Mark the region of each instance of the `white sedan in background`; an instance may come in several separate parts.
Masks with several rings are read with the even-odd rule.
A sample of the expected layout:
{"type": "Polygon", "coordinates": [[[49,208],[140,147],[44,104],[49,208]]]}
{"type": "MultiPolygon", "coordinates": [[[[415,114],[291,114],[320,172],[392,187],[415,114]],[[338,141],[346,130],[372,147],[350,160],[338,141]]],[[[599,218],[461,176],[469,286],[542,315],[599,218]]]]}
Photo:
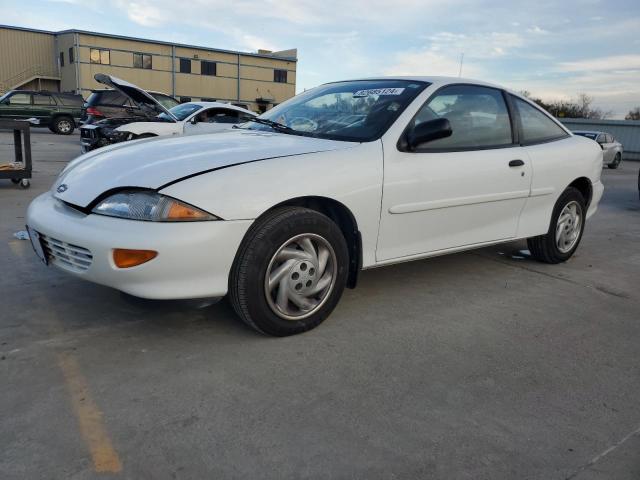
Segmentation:
{"type": "Polygon", "coordinates": [[[123,134],[128,134],[133,138],[144,138],[156,136],[179,135],[190,135],[216,132],[229,129],[232,125],[245,122],[251,117],[258,116],[254,113],[241,107],[219,102],[188,102],[173,107],[166,113],[160,113],[159,118],[166,121],[135,122],[122,125],[114,130],[123,134]]]}
{"type": "Polygon", "coordinates": [[[526,98],[494,85],[458,78],[414,77],[367,79],[329,83],[303,93],[235,129],[213,135],[175,137],[108,147],[77,158],[64,169],[50,191],[33,200],[26,217],[35,251],[45,261],[76,276],[146,298],[166,299],[229,296],[238,315],[250,326],[263,333],[281,336],[304,332],[320,324],[336,306],[345,287],[354,287],[360,270],[526,238],[533,257],[549,264],[567,261],[577,249],[587,220],[596,210],[604,189],[600,180],[603,152],[595,142],[575,135],[526,98]]]}

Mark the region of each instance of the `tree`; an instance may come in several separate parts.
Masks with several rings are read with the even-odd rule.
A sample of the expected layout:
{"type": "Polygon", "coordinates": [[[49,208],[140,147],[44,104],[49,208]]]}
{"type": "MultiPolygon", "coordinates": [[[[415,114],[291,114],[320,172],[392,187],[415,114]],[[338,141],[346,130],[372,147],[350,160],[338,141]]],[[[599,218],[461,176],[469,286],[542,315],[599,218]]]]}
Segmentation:
{"type": "Polygon", "coordinates": [[[635,107],[634,109],[630,110],[628,114],[625,116],[625,120],[640,120],[640,107],[635,107]]]}
{"type": "Polygon", "coordinates": [[[582,93],[578,95],[576,100],[564,101],[566,100],[558,100],[546,102],[539,98],[534,97],[527,91],[521,91],[520,93],[546,110],[555,117],[560,118],[575,118],[598,119],[604,119],[611,115],[611,111],[603,111],[598,108],[592,108],[594,98],[586,94],[582,93]]]}

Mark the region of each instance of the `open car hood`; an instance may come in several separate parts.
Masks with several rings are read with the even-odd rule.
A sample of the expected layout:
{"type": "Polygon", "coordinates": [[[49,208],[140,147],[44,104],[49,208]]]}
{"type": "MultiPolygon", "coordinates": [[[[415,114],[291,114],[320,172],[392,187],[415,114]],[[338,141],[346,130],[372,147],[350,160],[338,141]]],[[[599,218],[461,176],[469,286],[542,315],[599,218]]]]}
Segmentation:
{"type": "Polygon", "coordinates": [[[79,157],[66,167],[53,185],[53,193],[56,198],[79,207],[88,207],[99,195],[125,187],[156,189],[161,189],[168,184],[200,174],[249,162],[274,159],[285,156],[291,156],[353,148],[358,143],[321,139],[284,134],[238,129],[203,135],[164,137],[124,142],[101,148],[79,157]],[[59,190],[61,184],[66,185],[59,190]]]}
{"type": "Polygon", "coordinates": [[[148,113],[152,116],[156,116],[161,113],[167,114],[173,121],[177,121],[176,117],[163,106],[152,96],[144,90],[135,85],[114,76],[98,73],[93,78],[98,82],[119,91],[131,100],[139,108],[144,112],[148,113]]]}

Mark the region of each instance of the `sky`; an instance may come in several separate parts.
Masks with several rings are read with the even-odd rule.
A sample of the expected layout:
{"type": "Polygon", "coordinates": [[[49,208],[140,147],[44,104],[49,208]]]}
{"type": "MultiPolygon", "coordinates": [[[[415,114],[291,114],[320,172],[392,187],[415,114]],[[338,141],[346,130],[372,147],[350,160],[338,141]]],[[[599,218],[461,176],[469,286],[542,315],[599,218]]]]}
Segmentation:
{"type": "Polygon", "coordinates": [[[462,76],[496,83],[517,91],[526,90],[545,100],[570,100],[582,92],[594,97],[594,106],[612,113],[611,118],[622,118],[632,108],[640,105],[640,0],[516,0],[504,2],[476,0],[262,0],[78,0],[20,1],[0,0],[0,23],[49,30],[59,30],[73,28],[241,51],[298,49],[297,88],[299,92],[325,82],[358,77],[388,75],[459,75],[462,54],[462,76]]]}

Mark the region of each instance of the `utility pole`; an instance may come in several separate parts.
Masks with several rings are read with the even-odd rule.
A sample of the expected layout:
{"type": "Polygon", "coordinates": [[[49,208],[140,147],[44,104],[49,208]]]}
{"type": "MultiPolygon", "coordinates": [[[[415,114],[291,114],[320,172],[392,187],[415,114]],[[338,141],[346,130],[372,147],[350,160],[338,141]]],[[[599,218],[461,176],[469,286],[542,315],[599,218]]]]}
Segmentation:
{"type": "Polygon", "coordinates": [[[460,58],[459,75],[457,76],[461,77],[462,75],[463,64],[464,56],[464,52],[462,52],[460,58]]]}

